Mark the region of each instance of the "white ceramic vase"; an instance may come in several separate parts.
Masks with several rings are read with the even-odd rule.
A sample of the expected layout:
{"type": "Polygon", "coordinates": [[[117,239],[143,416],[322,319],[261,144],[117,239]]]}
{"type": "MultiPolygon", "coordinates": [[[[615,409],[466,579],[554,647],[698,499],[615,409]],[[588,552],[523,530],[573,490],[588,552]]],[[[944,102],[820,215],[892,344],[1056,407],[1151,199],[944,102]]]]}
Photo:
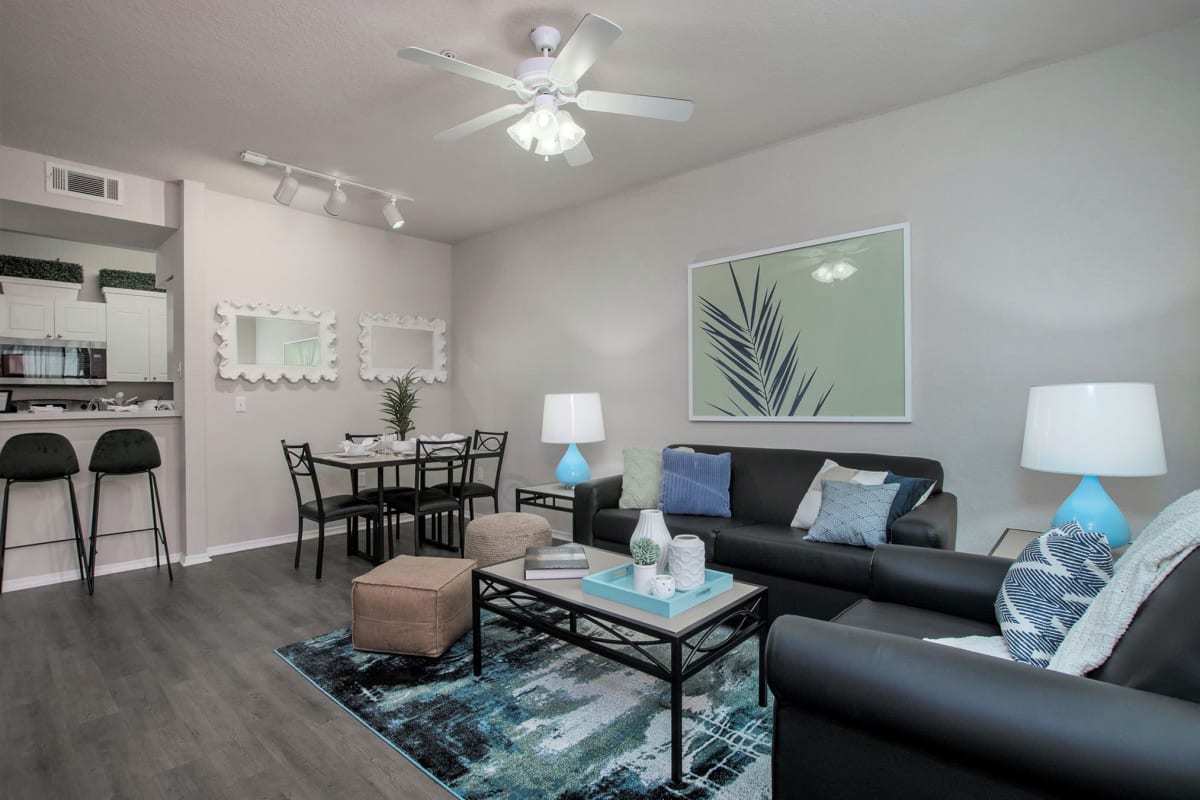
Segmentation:
{"type": "Polygon", "coordinates": [[[705,549],[703,541],[695,535],[683,534],[672,538],[669,548],[669,564],[670,574],[674,577],[677,590],[684,591],[697,588],[705,582],[705,549]]]}
{"type": "Polygon", "coordinates": [[[650,594],[651,589],[654,580],[657,575],[657,569],[656,565],[643,565],[633,564],[633,585],[634,591],[643,594],[650,594]]]}
{"type": "Polygon", "coordinates": [[[666,574],[669,555],[669,547],[672,540],[663,518],[663,512],[659,510],[641,510],[637,525],[630,539],[630,544],[639,539],[648,538],[660,547],[660,554],[657,564],[657,569],[660,574],[666,574]]]}

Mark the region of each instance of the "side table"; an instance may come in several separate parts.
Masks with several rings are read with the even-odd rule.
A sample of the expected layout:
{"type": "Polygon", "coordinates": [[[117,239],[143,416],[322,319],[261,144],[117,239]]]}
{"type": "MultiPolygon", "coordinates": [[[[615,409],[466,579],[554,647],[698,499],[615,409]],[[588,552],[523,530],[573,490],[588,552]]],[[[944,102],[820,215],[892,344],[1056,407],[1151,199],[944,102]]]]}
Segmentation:
{"type": "MultiPolygon", "coordinates": [[[[521,512],[523,506],[551,510],[562,511],[573,515],[574,488],[556,482],[546,484],[515,488],[515,511],[521,512]]],[[[573,536],[573,519],[569,530],[573,536]]]]}
{"type": "MultiPolygon", "coordinates": [[[[1029,543],[1039,536],[1043,532],[1021,529],[1007,528],[993,546],[988,555],[1015,560],[1029,543]]],[[[1122,556],[1129,546],[1127,544],[1112,550],[1112,555],[1114,562],[1122,556]]]]}
{"type": "Polygon", "coordinates": [[[1006,528],[987,555],[1015,560],[1029,543],[1039,536],[1042,532],[1022,529],[1006,528]]]}

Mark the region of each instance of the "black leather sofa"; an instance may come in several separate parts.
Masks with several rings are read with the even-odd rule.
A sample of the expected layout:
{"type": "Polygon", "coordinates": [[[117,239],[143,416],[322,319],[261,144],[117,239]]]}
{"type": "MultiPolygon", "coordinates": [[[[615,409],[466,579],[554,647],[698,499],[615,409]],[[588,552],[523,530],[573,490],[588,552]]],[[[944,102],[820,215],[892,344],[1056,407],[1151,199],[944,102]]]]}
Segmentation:
{"type": "MultiPolygon", "coordinates": [[[[958,503],[954,495],[942,491],[943,471],[939,461],[918,457],[687,444],[701,454],[731,453],[730,518],[701,516],[665,515],[666,523],[673,535],[691,533],[705,541],[707,560],[712,568],[731,572],[738,579],[768,587],[769,614],[773,618],[785,613],[828,619],[867,595],[872,551],[866,548],[803,541],[806,530],[789,527],[799,503],[827,457],[846,467],[875,471],[889,470],[901,475],[935,479],[934,493],[927,501],[893,523],[891,542],[928,548],[954,549],[958,503]]],[[[618,508],[622,482],[620,475],[587,481],[576,486],[574,505],[574,541],[618,552],[628,552],[628,543],[641,511],[618,508]]]]}
{"type": "Polygon", "coordinates": [[[992,605],[1010,562],[1004,559],[885,545],[875,551],[869,599],[856,603],[832,622],[793,617],[778,618],[769,634],[766,657],[768,682],[775,698],[772,774],[774,799],[903,798],[1200,798],[1200,594],[1200,550],[1183,561],[1146,600],[1106,664],[1085,677],[1076,677],[919,640],[923,637],[999,634],[992,605]]]}

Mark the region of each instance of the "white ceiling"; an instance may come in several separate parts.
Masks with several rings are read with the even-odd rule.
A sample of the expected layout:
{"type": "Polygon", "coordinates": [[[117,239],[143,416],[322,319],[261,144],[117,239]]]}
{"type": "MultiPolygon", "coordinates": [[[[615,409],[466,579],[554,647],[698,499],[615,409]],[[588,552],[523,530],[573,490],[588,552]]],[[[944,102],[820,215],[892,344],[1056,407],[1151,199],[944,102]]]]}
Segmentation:
{"type": "MultiPolygon", "coordinates": [[[[1200,0],[761,0],[741,3],[691,0],[592,0],[522,5],[482,0],[0,0],[0,144],[165,180],[192,178],[224,192],[269,200],[280,173],[239,162],[243,149],[415,196],[417,203],[403,205],[409,235],[452,242],[842,122],[910,104],[1200,18],[1200,0]],[[537,24],[555,25],[567,37],[587,11],[608,17],[626,31],[579,84],[587,88],[694,99],[695,116],[683,124],[585,112],[576,113],[596,160],[574,169],[558,158],[546,163],[512,144],[502,123],[457,143],[434,143],[434,133],[511,101],[503,90],[396,59],[396,49],[409,45],[454,50],[460,59],[507,74],[533,52],[527,33],[537,24]]],[[[379,199],[351,193],[349,218],[382,227],[379,199]]],[[[319,213],[327,188],[303,188],[292,209],[319,213]]]]}

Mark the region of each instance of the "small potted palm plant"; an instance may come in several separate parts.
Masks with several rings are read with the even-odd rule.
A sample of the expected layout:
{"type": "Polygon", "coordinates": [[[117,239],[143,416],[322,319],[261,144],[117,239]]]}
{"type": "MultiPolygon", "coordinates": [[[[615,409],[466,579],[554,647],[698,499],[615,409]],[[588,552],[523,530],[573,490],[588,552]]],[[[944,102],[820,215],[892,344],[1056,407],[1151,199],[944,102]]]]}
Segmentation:
{"type": "Polygon", "coordinates": [[[383,413],[382,419],[388,430],[396,436],[397,441],[403,441],[414,426],[412,414],[419,406],[417,395],[420,388],[420,379],[415,376],[415,369],[411,369],[402,376],[394,378],[385,389],[381,406],[383,413]]]}
{"type": "Polygon", "coordinates": [[[649,539],[644,538],[633,541],[630,547],[634,565],[634,591],[648,595],[653,579],[657,574],[657,564],[661,551],[660,546],[649,539]]]}

